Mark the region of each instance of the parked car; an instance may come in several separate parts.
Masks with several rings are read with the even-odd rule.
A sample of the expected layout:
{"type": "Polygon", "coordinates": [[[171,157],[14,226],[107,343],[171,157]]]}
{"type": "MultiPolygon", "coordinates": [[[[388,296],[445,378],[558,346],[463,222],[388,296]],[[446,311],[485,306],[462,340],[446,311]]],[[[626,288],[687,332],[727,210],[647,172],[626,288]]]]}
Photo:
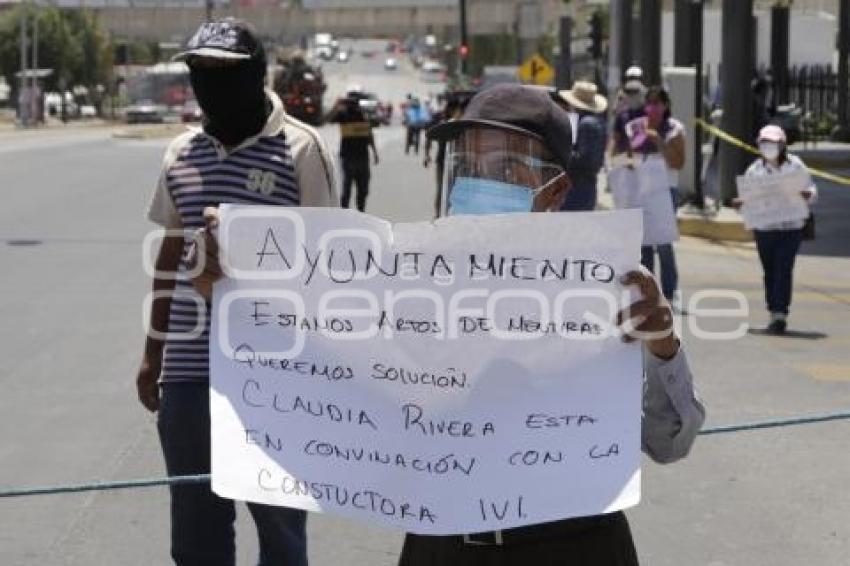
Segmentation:
{"type": "Polygon", "coordinates": [[[340,63],[345,63],[349,62],[350,54],[347,50],[343,49],[337,53],[337,61],[340,63]]]}
{"type": "Polygon", "coordinates": [[[164,105],[156,103],[150,100],[143,100],[127,107],[125,113],[125,118],[128,123],[160,123],[164,122],[167,109],[164,105]]]}
{"type": "Polygon", "coordinates": [[[385,70],[390,70],[392,71],[397,70],[398,66],[397,60],[396,59],[392,57],[388,57],[385,61],[384,66],[385,70]]]}

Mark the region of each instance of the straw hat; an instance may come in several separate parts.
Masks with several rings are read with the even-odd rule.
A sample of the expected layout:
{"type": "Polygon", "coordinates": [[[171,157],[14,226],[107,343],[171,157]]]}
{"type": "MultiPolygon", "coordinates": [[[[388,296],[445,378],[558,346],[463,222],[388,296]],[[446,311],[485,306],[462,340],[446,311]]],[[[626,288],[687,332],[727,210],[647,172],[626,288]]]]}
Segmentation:
{"type": "Polygon", "coordinates": [[[584,110],[596,114],[603,113],[607,109],[608,103],[606,98],[598,93],[597,87],[594,83],[586,81],[576,81],[571,90],[565,90],[559,92],[560,97],[573,107],[580,110],[584,110]]]}

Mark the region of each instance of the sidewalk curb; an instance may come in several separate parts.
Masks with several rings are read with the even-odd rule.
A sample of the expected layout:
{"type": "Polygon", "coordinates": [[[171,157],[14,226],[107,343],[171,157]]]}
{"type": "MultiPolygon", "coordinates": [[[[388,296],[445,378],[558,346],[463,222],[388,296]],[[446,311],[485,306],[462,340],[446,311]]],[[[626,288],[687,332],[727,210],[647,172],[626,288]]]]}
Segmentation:
{"type": "Polygon", "coordinates": [[[739,242],[751,242],[754,238],[753,233],[745,228],[743,222],[737,214],[731,212],[727,213],[725,211],[716,216],[712,216],[696,213],[684,213],[680,211],[677,215],[678,226],[681,235],[696,237],[713,240],[739,242]]]}
{"type": "MultiPolygon", "coordinates": [[[[719,214],[709,215],[696,211],[692,212],[681,210],[677,211],[677,221],[680,235],[700,238],[717,241],[740,242],[752,242],[754,238],[753,233],[745,228],[743,221],[738,213],[731,209],[723,208],[719,214]]],[[[597,210],[614,210],[613,201],[611,195],[603,190],[600,194],[597,206],[597,210]]]]}
{"type": "Polygon", "coordinates": [[[180,134],[187,130],[188,126],[182,123],[177,123],[173,124],[163,124],[140,126],[130,126],[122,128],[113,132],[112,137],[118,139],[143,140],[170,138],[180,134]]]}

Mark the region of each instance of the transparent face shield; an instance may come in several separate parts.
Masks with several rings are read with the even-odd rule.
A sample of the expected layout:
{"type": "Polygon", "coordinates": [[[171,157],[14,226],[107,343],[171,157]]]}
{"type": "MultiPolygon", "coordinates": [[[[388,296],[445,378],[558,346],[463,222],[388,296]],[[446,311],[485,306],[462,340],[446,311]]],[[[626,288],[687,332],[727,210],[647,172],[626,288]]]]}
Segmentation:
{"type": "Polygon", "coordinates": [[[441,192],[440,216],[541,211],[556,208],[563,199],[569,184],[562,166],[554,161],[553,157],[540,140],[526,134],[489,127],[468,128],[455,140],[448,143],[441,192]]]}

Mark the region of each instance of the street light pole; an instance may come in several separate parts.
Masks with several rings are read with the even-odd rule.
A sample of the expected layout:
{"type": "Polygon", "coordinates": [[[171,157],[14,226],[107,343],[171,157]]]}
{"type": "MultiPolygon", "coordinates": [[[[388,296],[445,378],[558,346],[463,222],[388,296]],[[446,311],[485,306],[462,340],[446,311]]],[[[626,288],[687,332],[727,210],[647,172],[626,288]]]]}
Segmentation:
{"type": "Polygon", "coordinates": [[[838,141],[850,141],[850,115],[848,115],[848,74],[848,57],[850,50],[850,0],[840,0],[839,12],[838,57],[838,123],[832,137],[838,141]]]}
{"type": "Polygon", "coordinates": [[[573,22],[571,17],[567,16],[561,16],[560,21],[559,37],[560,47],[556,79],[556,87],[559,89],[568,89],[572,81],[572,32],[573,22]]]}
{"type": "Polygon", "coordinates": [[[32,72],[31,81],[30,114],[33,123],[37,124],[39,119],[38,112],[39,106],[37,96],[37,91],[38,50],[38,4],[34,2],[35,10],[32,23],[33,28],[32,51],[32,72]]]}
{"type": "MultiPolygon", "coordinates": [[[[677,0],[675,6],[675,49],[674,62],[677,67],[693,67],[695,71],[694,98],[693,103],[694,117],[699,119],[703,118],[703,5],[702,0],[677,0]]],[[[702,183],[702,153],[701,132],[695,129],[693,149],[693,173],[694,203],[699,208],[704,208],[704,197],[702,183]]]]}
{"type": "Polygon", "coordinates": [[[27,4],[21,3],[20,40],[20,75],[19,82],[18,105],[19,118],[23,127],[28,126],[28,109],[25,108],[28,102],[24,97],[26,86],[27,56],[27,4]]]}
{"type": "Polygon", "coordinates": [[[460,32],[460,43],[462,49],[466,49],[466,54],[460,58],[460,68],[462,76],[467,74],[467,61],[469,44],[468,46],[468,38],[466,0],[459,0],[459,14],[460,22],[459,20],[460,32]]]}
{"type": "Polygon", "coordinates": [[[641,47],[640,51],[641,61],[646,83],[652,85],[657,85],[661,83],[661,23],[662,17],[660,0],[641,0],[640,8],[641,38],[641,47]]]}
{"type": "Polygon", "coordinates": [[[617,32],[619,36],[618,41],[618,51],[617,55],[620,74],[617,78],[618,83],[626,69],[631,65],[636,63],[633,56],[633,45],[632,34],[634,22],[634,9],[633,0],[618,0],[618,13],[617,32]]]}
{"type": "MultiPolygon", "coordinates": [[[[752,73],[755,66],[753,59],[753,0],[723,0],[722,15],[722,59],[721,82],[723,115],[722,120],[722,130],[747,143],[753,143],[752,120],[752,112],[753,96],[751,87],[752,73]]],[[[719,180],[722,199],[726,205],[737,195],[736,179],[745,169],[750,157],[745,151],[727,143],[722,143],[720,148],[719,180]]]]}

